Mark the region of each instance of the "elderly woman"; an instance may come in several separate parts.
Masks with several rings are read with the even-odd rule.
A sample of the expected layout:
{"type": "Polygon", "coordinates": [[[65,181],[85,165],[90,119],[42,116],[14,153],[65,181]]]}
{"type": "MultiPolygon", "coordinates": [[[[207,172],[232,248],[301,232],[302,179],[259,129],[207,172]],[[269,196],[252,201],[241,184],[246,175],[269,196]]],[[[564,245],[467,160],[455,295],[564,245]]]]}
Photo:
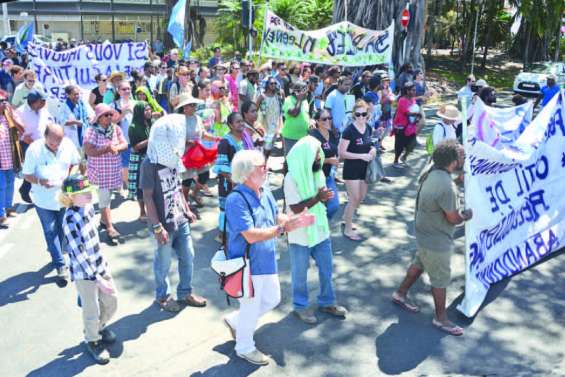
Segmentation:
{"type": "Polygon", "coordinates": [[[176,71],[177,81],[172,83],[169,92],[169,98],[170,104],[169,108],[176,108],[178,105],[182,94],[192,94],[193,85],[190,80],[190,76],[191,72],[187,67],[183,66],[179,66],[176,71]]]}
{"type": "Polygon", "coordinates": [[[103,96],[103,103],[110,104],[114,102],[119,95],[119,84],[125,80],[125,74],[121,72],[115,72],[117,71],[111,73],[110,77],[107,79],[110,81],[110,85],[105,92],[103,96]]]}
{"type": "Polygon", "coordinates": [[[344,160],[343,171],[343,178],[345,182],[348,196],[348,201],[344,211],[343,217],[345,224],[343,231],[344,236],[353,241],[361,241],[362,238],[354,231],[353,216],[360,204],[364,199],[367,193],[368,186],[365,180],[368,164],[376,155],[376,150],[373,146],[371,137],[372,133],[372,129],[367,125],[369,114],[369,107],[366,102],[362,100],[358,100],[354,106],[353,111],[353,121],[344,131],[338,148],[340,159],[344,160]]]}
{"type": "Polygon", "coordinates": [[[141,163],[146,156],[147,146],[153,111],[150,105],[145,102],[137,102],[134,108],[132,124],[128,130],[128,134],[130,141],[132,150],[130,156],[128,171],[128,199],[137,200],[140,208],[140,212],[139,221],[146,221],[146,215],[142,192],[139,187],[140,167],[141,163]]]}
{"type": "MultiPolygon", "coordinates": [[[[180,96],[179,102],[175,109],[180,114],[184,114],[186,123],[186,145],[187,149],[194,147],[196,143],[202,140],[215,141],[221,140],[210,134],[205,130],[201,119],[196,113],[197,107],[202,101],[185,93],[180,96]]],[[[208,165],[200,169],[189,169],[182,174],[183,180],[183,192],[188,199],[190,187],[194,184],[191,195],[193,200],[197,203],[198,207],[203,205],[203,199],[198,196],[199,192],[207,182],[209,178],[209,171],[210,167],[208,165]]]]}
{"type": "Polygon", "coordinates": [[[229,115],[227,120],[230,132],[223,137],[218,146],[218,155],[214,169],[214,173],[218,175],[218,193],[220,213],[219,216],[219,223],[220,239],[223,235],[225,223],[225,204],[226,198],[233,188],[233,182],[231,176],[231,164],[235,154],[239,151],[245,149],[243,143],[242,139],[245,128],[243,119],[240,113],[234,112],[229,115]]]}
{"type": "Polygon", "coordinates": [[[65,93],[67,98],[63,106],[60,107],[60,112],[56,118],[58,123],[64,126],[65,136],[69,138],[77,148],[79,151],[82,150],[83,140],[83,136],[85,129],[89,126],[88,112],[84,103],[81,98],[80,88],[75,85],[68,85],[65,89],[65,93]]]}
{"type": "Polygon", "coordinates": [[[98,85],[93,89],[92,89],[89,95],[89,104],[93,109],[98,103],[103,103],[103,99],[106,92],[107,88],[108,79],[106,75],[100,73],[95,76],[95,80],[98,85]]]}
{"type": "Polygon", "coordinates": [[[280,286],[277,272],[276,251],[276,237],[285,232],[290,232],[314,224],[314,217],[306,212],[290,217],[278,213],[276,202],[270,191],[264,186],[267,172],[264,157],[261,152],[254,150],[244,150],[236,153],[232,162],[232,180],[237,185],[227,198],[226,203],[228,247],[228,258],[237,258],[243,256],[249,244],[249,259],[254,295],[250,298],[241,298],[239,310],[229,314],[224,320],[236,342],[235,349],[237,356],[257,365],[268,365],[269,359],[255,347],[253,335],[259,318],[280,303],[280,286]]]}
{"type": "Polygon", "coordinates": [[[85,153],[88,157],[87,162],[87,169],[89,181],[98,187],[99,205],[101,216],[101,227],[106,228],[108,236],[112,239],[118,238],[120,234],[114,227],[111,218],[111,201],[112,191],[118,190],[122,187],[121,168],[122,167],[120,153],[127,149],[128,144],[122,133],[120,128],[112,123],[113,117],[118,118],[117,114],[111,106],[104,104],[98,104],[95,108],[95,118],[92,126],[87,129],[84,140],[84,149],[85,153]]]}

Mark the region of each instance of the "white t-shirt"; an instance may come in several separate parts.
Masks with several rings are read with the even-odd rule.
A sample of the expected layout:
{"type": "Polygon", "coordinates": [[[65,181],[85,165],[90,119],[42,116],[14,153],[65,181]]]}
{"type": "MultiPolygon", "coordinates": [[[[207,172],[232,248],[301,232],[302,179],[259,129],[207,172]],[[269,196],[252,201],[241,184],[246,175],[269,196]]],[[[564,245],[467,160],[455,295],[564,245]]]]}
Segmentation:
{"type": "Polygon", "coordinates": [[[18,108],[16,112],[20,118],[23,123],[24,129],[25,131],[23,136],[30,136],[33,141],[43,138],[44,134],[47,124],[51,123],[55,123],[55,119],[47,109],[48,108],[44,107],[37,112],[31,109],[27,103],[18,108]]]}
{"type": "Polygon", "coordinates": [[[432,135],[432,139],[434,147],[442,141],[449,139],[457,139],[456,132],[456,125],[448,125],[441,122],[436,124],[433,131],[432,135]]]}
{"type": "Polygon", "coordinates": [[[25,160],[22,171],[24,175],[33,175],[40,179],[47,179],[53,187],[47,188],[38,184],[32,184],[31,193],[31,197],[33,202],[36,206],[44,209],[58,211],[61,207],[57,200],[57,196],[61,188],[64,179],[68,176],[71,166],[80,164],[80,156],[76,148],[70,139],[64,137],[55,154],[46,147],[44,139],[40,139],[33,142],[26,151],[25,160]]]}
{"type": "MultiPolygon", "coordinates": [[[[305,200],[300,197],[296,183],[289,173],[287,174],[284,180],[284,192],[286,204],[286,211],[289,215],[293,213],[289,206],[297,204],[305,200]]],[[[300,228],[288,233],[288,239],[289,243],[307,247],[309,246],[308,239],[307,228],[300,228]]],[[[315,244],[318,244],[329,238],[329,232],[318,232],[318,239],[315,244]]],[[[316,226],[315,222],[314,224],[310,226],[316,226]]]]}

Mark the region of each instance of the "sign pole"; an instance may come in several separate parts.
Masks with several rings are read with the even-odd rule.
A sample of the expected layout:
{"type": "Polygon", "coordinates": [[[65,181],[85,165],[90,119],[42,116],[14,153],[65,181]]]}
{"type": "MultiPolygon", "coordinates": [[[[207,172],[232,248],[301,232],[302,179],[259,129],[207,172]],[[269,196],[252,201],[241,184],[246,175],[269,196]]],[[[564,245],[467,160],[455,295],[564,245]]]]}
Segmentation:
{"type": "Polygon", "coordinates": [[[265,31],[267,23],[267,18],[269,9],[269,0],[266,0],[265,7],[265,12],[263,25],[263,29],[261,39],[261,43],[259,49],[259,64],[258,62],[259,68],[262,64],[262,53],[264,42],[265,31]]]}
{"type": "Polygon", "coordinates": [[[248,56],[250,60],[253,52],[252,45],[252,35],[251,30],[253,29],[252,22],[252,17],[253,11],[252,13],[253,5],[253,0],[249,0],[249,6],[248,11],[249,23],[250,23],[248,31],[248,56]]]}
{"type": "Polygon", "coordinates": [[[406,58],[406,54],[407,38],[408,30],[407,30],[410,20],[409,3],[407,3],[405,9],[402,11],[400,21],[405,33],[403,42],[402,55],[402,61],[401,59],[402,64],[405,64],[407,59],[406,58]]]}
{"type": "MultiPolygon", "coordinates": [[[[462,128],[462,139],[465,156],[463,168],[463,179],[464,201],[464,209],[467,209],[468,197],[468,181],[470,177],[470,163],[467,155],[468,145],[468,130],[467,97],[462,97],[461,100],[462,128]]],[[[470,278],[468,275],[469,258],[468,254],[469,246],[469,241],[468,237],[470,225],[468,221],[465,221],[464,226],[464,238],[465,277],[465,287],[470,287],[466,280],[470,278]]],[[[459,310],[463,312],[461,304],[459,306],[459,310]]]]}

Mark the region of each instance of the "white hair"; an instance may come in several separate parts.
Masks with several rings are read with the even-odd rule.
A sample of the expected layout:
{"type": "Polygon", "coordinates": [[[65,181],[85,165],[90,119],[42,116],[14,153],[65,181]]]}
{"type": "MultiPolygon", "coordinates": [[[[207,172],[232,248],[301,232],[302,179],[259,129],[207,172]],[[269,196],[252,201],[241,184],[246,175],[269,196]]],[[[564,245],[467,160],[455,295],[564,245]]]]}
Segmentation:
{"type": "Polygon", "coordinates": [[[235,154],[231,164],[231,172],[232,181],[238,184],[244,183],[248,179],[249,175],[253,172],[257,165],[263,164],[265,162],[263,154],[257,150],[241,150],[235,154]]]}

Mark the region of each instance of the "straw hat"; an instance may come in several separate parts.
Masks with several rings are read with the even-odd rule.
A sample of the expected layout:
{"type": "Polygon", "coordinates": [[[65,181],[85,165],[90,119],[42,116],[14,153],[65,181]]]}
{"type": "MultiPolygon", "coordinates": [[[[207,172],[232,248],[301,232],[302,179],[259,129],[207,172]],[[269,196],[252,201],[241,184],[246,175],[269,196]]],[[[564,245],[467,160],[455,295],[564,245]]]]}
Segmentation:
{"type": "Polygon", "coordinates": [[[437,111],[437,115],[443,119],[456,121],[460,118],[460,114],[457,108],[453,105],[444,105],[437,111]]]}
{"type": "Polygon", "coordinates": [[[179,97],[179,103],[175,106],[175,110],[177,110],[187,105],[192,104],[198,104],[196,105],[203,103],[203,101],[192,96],[188,93],[181,93],[179,97]]]}
{"type": "Polygon", "coordinates": [[[124,80],[125,78],[125,74],[122,72],[114,71],[114,73],[113,71],[109,77],[109,81],[111,81],[115,79],[116,78],[120,78],[120,80],[124,80]]]}

